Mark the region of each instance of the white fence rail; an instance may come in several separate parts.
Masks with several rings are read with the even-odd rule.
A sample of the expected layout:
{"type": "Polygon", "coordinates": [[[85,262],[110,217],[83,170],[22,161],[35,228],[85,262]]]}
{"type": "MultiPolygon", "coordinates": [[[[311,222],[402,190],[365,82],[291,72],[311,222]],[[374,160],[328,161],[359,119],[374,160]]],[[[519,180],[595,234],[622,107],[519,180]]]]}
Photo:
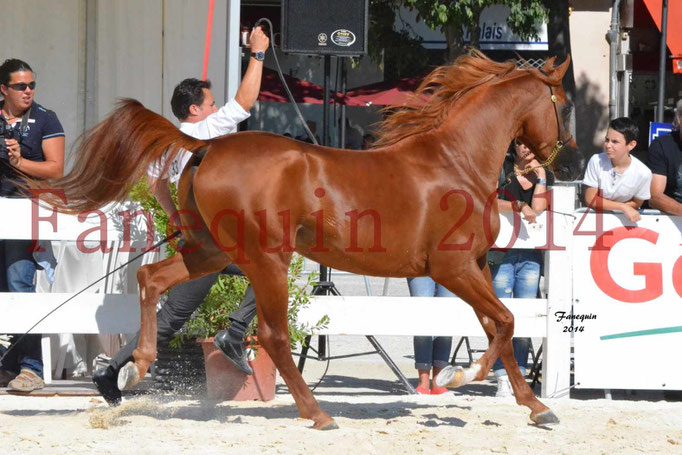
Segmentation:
{"type": "MultiPolygon", "coordinates": [[[[680,256],[682,218],[646,214],[636,227],[620,215],[574,213],[575,190],[571,187],[554,187],[554,213],[544,213],[533,226],[521,223],[514,236],[512,215],[501,216],[502,228],[496,245],[516,247],[545,249],[546,299],[504,299],[516,317],[515,336],[542,337],[544,342],[542,396],[567,396],[570,384],[572,338],[575,337],[575,370],[577,387],[616,388],[682,388],[682,367],[662,359],[652,375],[631,375],[615,367],[630,368],[634,356],[641,360],[656,352],[665,355],[666,346],[677,345],[682,341],[682,263],[680,256]],[[625,237],[612,245],[609,254],[593,254],[598,217],[603,219],[604,229],[625,237]],[[558,319],[558,315],[571,315],[573,310],[576,315],[594,313],[597,319],[579,321],[558,319]],[[615,297],[602,289],[605,275],[621,290],[615,297]],[[640,297],[637,303],[619,301],[617,296],[630,294],[640,297]],[[608,358],[621,360],[609,363],[612,374],[599,363],[608,358]]],[[[482,336],[483,332],[470,307],[457,298],[428,298],[357,296],[320,296],[300,313],[300,321],[314,323],[324,314],[331,316],[329,326],[318,334],[357,335],[425,335],[482,336]]],[[[114,209],[109,211],[106,229],[89,232],[82,247],[92,246],[104,231],[112,251],[79,255],[60,264],[52,293],[31,295],[10,293],[0,293],[0,333],[20,333],[75,292],[138,253],[147,244],[145,218],[138,215],[128,227],[114,209]]],[[[139,329],[139,307],[135,274],[137,263],[70,302],[36,327],[35,333],[129,333],[139,329]]],[[[36,231],[45,240],[83,240],[84,231],[102,223],[100,217],[91,217],[90,225],[70,216],[57,215],[56,228],[48,221],[30,222],[36,219],[28,200],[0,200],[0,211],[12,213],[11,221],[0,224],[0,239],[31,238],[36,231]]],[[[156,260],[155,255],[146,255],[144,262],[156,260]]],[[[46,218],[50,213],[41,211],[39,215],[46,218]]]]}
{"type": "MultiPolygon", "coordinates": [[[[0,292],[0,333],[23,333],[56,307],[84,288],[139,254],[148,245],[147,232],[147,221],[144,215],[133,215],[140,208],[135,204],[115,205],[81,220],[76,216],[64,215],[38,206],[25,199],[0,198],[0,212],[4,214],[5,222],[0,223],[0,239],[32,239],[51,240],[58,263],[54,284],[48,284],[43,273],[38,273],[37,294],[0,292]]],[[[49,334],[70,333],[78,334],[131,333],[139,329],[140,319],[139,298],[135,275],[140,265],[158,260],[159,253],[149,253],[130,265],[111,275],[66,304],[38,325],[32,332],[43,334],[42,345],[45,383],[50,383],[52,378],[52,364],[49,334]]]]}

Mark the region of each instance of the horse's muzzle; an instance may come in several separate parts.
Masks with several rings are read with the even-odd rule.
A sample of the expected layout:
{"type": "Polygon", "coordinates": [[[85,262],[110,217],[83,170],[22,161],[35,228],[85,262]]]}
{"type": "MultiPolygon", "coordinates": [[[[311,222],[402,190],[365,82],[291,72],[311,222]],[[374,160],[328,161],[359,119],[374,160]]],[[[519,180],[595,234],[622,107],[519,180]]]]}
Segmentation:
{"type": "Polygon", "coordinates": [[[566,143],[554,162],[554,170],[556,178],[563,181],[573,181],[582,178],[586,162],[585,158],[581,152],[580,152],[574,139],[572,139],[567,143],[566,143]]]}

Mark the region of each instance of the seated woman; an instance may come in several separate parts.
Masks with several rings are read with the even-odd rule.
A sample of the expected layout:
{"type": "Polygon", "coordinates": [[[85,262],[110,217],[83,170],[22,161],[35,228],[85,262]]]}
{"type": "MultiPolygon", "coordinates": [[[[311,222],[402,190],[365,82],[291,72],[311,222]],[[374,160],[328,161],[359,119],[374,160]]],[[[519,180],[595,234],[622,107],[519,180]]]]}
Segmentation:
{"type": "MultiPolygon", "coordinates": [[[[503,176],[508,176],[500,186],[498,208],[501,213],[515,211],[519,212],[528,223],[535,223],[537,216],[547,209],[547,198],[536,196],[547,191],[547,186],[554,184],[554,175],[539,164],[531,150],[523,144],[514,140],[503,165],[503,176]]],[[[491,266],[494,290],[498,298],[536,298],[538,293],[540,274],[542,263],[542,251],[530,249],[514,249],[506,252],[498,265],[491,266]]],[[[499,357],[492,368],[497,381],[497,397],[507,397],[512,395],[512,389],[506,372],[499,357]]],[[[527,361],[531,342],[530,338],[513,338],[514,356],[524,377],[526,373],[527,361]]]]}
{"type": "Polygon", "coordinates": [[[623,211],[631,222],[637,222],[641,217],[638,210],[645,200],[650,199],[650,188],[652,177],[652,173],[646,165],[629,153],[636,147],[639,130],[634,121],[626,117],[611,120],[604,143],[605,152],[593,155],[587,166],[583,182],[587,187],[585,193],[585,203],[596,210],[618,210],[623,211]]]}

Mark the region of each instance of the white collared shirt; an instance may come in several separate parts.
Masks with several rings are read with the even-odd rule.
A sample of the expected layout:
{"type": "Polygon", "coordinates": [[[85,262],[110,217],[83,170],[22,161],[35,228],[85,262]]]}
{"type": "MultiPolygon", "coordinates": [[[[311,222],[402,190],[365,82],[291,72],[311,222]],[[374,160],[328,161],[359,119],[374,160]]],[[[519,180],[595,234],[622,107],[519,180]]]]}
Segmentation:
{"type": "Polygon", "coordinates": [[[592,156],[588,164],[583,181],[585,185],[603,190],[603,197],[612,201],[619,202],[629,202],[633,197],[642,200],[646,200],[650,199],[650,187],[652,178],[652,174],[648,167],[635,157],[631,155],[631,162],[627,169],[622,173],[616,171],[607,155],[603,152],[592,156]]]}
{"type": "MultiPolygon", "coordinates": [[[[218,137],[236,132],[239,123],[250,117],[250,113],[244,110],[240,104],[234,99],[231,99],[221,108],[216,112],[210,115],[203,120],[195,123],[187,122],[182,122],[179,129],[184,133],[195,138],[204,140],[218,137]]],[[[192,156],[190,152],[182,150],[175,158],[169,167],[168,176],[170,182],[177,183],[185,166],[192,156]]],[[[151,165],[148,170],[148,175],[153,178],[158,178],[165,162],[163,159],[151,165]]]]}

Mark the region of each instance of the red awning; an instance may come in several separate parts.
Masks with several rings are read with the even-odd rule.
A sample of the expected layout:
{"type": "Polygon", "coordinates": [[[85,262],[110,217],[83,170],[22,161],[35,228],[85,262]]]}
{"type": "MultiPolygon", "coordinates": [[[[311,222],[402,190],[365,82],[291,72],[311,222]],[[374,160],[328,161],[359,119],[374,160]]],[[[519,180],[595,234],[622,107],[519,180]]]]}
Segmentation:
{"type": "MultiPolygon", "coordinates": [[[[682,1],[678,0],[673,0],[668,2],[667,33],[667,44],[672,54],[673,58],[682,58],[682,1]]],[[[662,0],[643,0],[659,30],[661,30],[662,0]]]]}
{"type": "MultiPolygon", "coordinates": [[[[290,76],[284,75],[285,80],[297,103],[314,104],[322,104],[324,91],[322,87],[313,83],[290,76]]],[[[277,102],[289,102],[289,99],[282,85],[277,72],[269,69],[264,69],[263,79],[261,85],[261,90],[258,97],[258,101],[277,102]]],[[[338,93],[330,95],[330,103],[342,103],[343,97],[338,93]]]]}
{"type": "Polygon", "coordinates": [[[404,104],[413,96],[416,89],[422,81],[424,77],[415,77],[413,78],[405,78],[393,83],[389,83],[383,82],[369,85],[347,92],[346,97],[346,103],[350,106],[369,106],[373,105],[380,106],[395,106],[404,104]]]}

